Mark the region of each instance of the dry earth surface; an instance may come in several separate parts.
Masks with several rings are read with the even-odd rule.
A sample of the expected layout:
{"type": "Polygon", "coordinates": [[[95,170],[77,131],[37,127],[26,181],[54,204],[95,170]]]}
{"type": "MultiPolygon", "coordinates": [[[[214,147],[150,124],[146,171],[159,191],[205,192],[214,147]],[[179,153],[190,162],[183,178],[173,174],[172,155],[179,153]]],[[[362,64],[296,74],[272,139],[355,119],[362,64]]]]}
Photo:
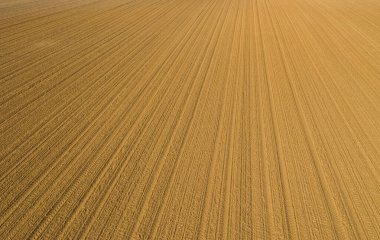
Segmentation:
{"type": "Polygon", "coordinates": [[[380,239],[380,0],[79,0],[0,0],[0,239],[331,239],[380,239]]]}

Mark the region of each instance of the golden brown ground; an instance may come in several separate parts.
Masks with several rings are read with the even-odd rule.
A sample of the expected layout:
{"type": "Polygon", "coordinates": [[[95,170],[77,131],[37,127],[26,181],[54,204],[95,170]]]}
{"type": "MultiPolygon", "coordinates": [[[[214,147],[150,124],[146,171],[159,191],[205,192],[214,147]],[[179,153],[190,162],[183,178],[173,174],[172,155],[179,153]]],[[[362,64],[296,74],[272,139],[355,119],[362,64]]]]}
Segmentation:
{"type": "Polygon", "coordinates": [[[0,239],[71,239],[76,238],[105,239],[380,239],[380,1],[374,0],[52,0],[0,0],[0,239]]]}

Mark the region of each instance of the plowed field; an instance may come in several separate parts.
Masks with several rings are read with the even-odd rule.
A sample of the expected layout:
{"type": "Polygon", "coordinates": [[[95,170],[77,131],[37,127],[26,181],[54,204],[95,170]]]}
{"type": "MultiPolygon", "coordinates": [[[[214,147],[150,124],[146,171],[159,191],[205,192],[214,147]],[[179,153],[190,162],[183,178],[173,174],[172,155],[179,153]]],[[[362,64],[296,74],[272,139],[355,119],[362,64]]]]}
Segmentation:
{"type": "Polygon", "coordinates": [[[302,239],[380,239],[380,1],[372,0],[0,0],[0,239],[302,239]]]}

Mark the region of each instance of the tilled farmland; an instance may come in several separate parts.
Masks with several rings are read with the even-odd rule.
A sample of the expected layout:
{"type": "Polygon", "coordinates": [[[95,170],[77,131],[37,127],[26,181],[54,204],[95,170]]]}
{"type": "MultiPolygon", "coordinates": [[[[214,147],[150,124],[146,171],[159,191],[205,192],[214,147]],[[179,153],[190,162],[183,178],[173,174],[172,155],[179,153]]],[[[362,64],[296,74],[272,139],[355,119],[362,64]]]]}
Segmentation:
{"type": "Polygon", "coordinates": [[[0,239],[290,239],[380,239],[380,2],[374,0],[67,0],[0,0],[0,239]]]}

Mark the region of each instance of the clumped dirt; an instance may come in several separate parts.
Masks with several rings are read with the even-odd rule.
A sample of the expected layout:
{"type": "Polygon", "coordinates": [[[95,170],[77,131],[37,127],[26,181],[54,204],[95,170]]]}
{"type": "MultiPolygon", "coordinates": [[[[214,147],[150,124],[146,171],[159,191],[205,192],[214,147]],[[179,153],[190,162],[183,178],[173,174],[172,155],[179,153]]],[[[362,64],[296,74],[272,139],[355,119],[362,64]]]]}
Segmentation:
{"type": "Polygon", "coordinates": [[[1,0],[0,8],[0,239],[331,239],[380,239],[380,1],[366,0],[99,0],[63,1],[1,0]]]}

